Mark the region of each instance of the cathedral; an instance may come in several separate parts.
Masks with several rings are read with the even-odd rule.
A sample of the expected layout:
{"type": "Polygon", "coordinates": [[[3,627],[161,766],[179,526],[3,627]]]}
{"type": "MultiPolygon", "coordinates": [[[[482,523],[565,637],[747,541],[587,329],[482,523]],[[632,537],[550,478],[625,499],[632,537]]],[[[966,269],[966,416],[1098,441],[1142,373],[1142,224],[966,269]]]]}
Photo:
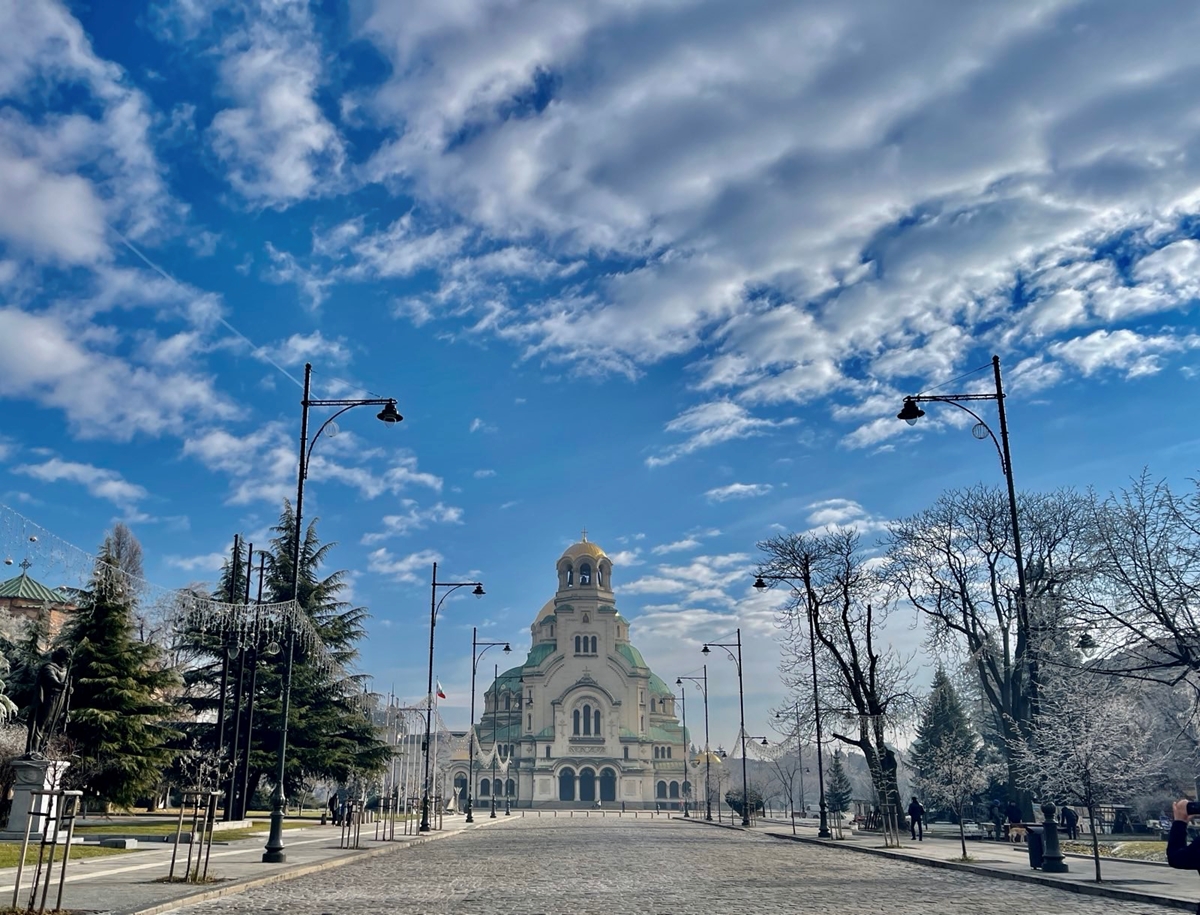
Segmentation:
{"type": "MultiPolygon", "coordinates": [[[[671,688],[650,670],[640,652],[629,641],[629,622],[618,613],[612,588],[612,564],[606,553],[584,536],[556,561],[556,595],[542,607],[532,625],[532,644],[524,664],[502,672],[486,691],[483,715],[475,727],[477,746],[485,758],[495,746],[500,760],[509,762],[508,770],[475,764],[473,802],[477,809],[496,801],[516,807],[566,808],[604,806],[629,809],[679,809],[689,792],[685,762],[689,741],[675,714],[675,696],[671,688]]],[[[465,758],[451,772],[460,803],[465,803],[469,775],[465,758]]]]}

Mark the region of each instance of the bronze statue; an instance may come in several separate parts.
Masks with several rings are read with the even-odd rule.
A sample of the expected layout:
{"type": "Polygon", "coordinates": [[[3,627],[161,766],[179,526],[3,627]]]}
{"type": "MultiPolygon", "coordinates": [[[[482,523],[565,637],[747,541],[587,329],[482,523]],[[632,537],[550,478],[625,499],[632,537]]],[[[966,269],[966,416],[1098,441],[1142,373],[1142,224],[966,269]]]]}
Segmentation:
{"type": "Polygon", "coordinates": [[[39,669],[36,680],[36,700],[29,717],[26,757],[41,758],[50,738],[64,721],[67,703],[71,691],[69,679],[70,653],[65,647],[56,648],[39,669]]]}

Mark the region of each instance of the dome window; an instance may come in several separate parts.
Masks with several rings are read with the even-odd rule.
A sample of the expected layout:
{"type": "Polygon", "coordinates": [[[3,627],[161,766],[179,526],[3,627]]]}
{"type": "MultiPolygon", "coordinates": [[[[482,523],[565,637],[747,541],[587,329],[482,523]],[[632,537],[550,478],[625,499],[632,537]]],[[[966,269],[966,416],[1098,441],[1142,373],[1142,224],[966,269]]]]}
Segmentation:
{"type": "Polygon", "coordinates": [[[580,586],[586,586],[591,584],[591,580],[592,570],[590,564],[585,562],[586,563],[581,564],[579,572],[579,582],[580,586]]]}

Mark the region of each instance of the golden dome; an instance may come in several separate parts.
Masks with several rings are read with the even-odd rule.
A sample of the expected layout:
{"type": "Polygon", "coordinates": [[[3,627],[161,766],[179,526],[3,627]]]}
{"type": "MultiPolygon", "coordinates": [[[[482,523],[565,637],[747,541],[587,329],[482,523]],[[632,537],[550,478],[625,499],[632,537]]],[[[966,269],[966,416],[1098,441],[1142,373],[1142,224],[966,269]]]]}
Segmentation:
{"type": "Polygon", "coordinates": [[[604,558],[608,558],[603,550],[596,544],[587,540],[585,535],[581,541],[574,544],[565,551],[560,558],[560,560],[565,558],[573,560],[582,556],[589,556],[597,560],[604,558]]]}
{"type": "Polygon", "coordinates": [[[555,612],[555,601],[553,598],[546,602],[537,615],[534,625],[538,625],[547,617],[555,612]]]}

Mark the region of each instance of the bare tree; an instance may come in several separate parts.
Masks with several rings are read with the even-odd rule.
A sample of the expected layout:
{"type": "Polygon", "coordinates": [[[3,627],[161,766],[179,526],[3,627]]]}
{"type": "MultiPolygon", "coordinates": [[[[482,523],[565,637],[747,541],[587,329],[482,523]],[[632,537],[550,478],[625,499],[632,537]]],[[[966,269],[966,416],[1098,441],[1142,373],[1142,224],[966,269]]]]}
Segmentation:
{"type": "Polygon", "coordinates": [[[997,747],[1006,755],[1009,795],[1033,814],[1028,794],[1020,791],[1016,768],[1008,748],[1027,736],[1037,711],[1040,675],[1039,648],[1066,624],[1062,619],[1080,579],[1091,573],[1088,500],[1068,489],[1045,495],[1023,495],[1019,502],[1019,520],[1025,545],[1027,602],[1019,600],[1007,495],[997,488],[982,487],[944,492],[931,508],[890,525],[886,573],[931,625],[929,640],[935,650],[965,650],[994,718],[992,726],[1001,737],[997,747]]]}
{"type": "Polygon", "coordinates": [[[1134,685],[1105,675],[1073,672],[1051,678],[1043,687],[1043,714],[1028,728],[1028,734],[1019,738],[1012,749],[1020,774],[1046,798],[1055,802],[1068,801],[1088,809],[1096,882],[1102,882],[1097,830],[1098,808],[1103,803],[1122,802],[1143,789],[1162,772],[1162,754],[1147,749],[1147,722],[1134,685]]]}
{"type": "Polygon", "coordinates": [[[833,738],[857,748],[864,755],[880,800],[898,816],[901,803],[897,781],[896,756],[886,743],[886,728],[909,718],[914,708],[908,659],[887,651],[888,642],[880,632],[893,609],[879,577],[860,548],[859,536],[854,529],[836,529],[828,532],[781,535],[758,544],[765,555],[757,572],[767,580],[783,581],[792,586],[787,602],[778,612],[777,622],[784,634],[784,680],[795,690],[810,681],[813,641],[823,698],[822,707],[831,718],[833,738]],[[839,724],[849,733],[838,732],[839,724]]]}
{"type": "Polygon", "coordinates": [[[925,756],[917,784],[928,805],[934,804],[952,811],[959,824],[962,859],[967,861],[964,818],[965,810],[989,785],[994,778],[1002,777],[1004,770],[1003,764],[986,762],[981,759],[977,741],[974,748],[964,751],[962,747],[946,744],[934,748],[925,756]]]}
{"type": "Polygon", "coordinates": [[[1104,658],[1096,665],[1110,672],[1174,683],[1188,679],[1195,688],[1200,687],[1200,536],[1200,482],[1185,496],[1174,493],[1165,481],[1155,481],[1144,471],[1129,487],[1103,500],[1094,498],[1092,520],[1094,559],[1098,573],[1085,608],[1093,630],[1087,634],[1102,650],[1104,658]]]}

